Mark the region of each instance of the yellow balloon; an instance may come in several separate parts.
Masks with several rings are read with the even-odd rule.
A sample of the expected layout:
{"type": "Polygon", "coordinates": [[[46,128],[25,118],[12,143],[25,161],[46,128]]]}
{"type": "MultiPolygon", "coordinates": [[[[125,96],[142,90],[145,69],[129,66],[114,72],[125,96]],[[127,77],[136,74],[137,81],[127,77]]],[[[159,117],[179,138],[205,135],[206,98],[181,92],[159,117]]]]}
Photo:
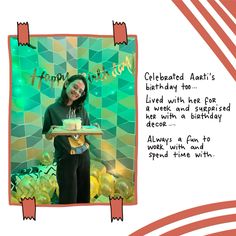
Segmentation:
{"type": "Polygon", "coordinates": [[[56,194],[58,198],[59,196],[59,185],[57,183],[56,190],[56,194]]]}
{"type": "Polygon", "coordinates": [[[112,195],[110,196],[113,197],[117,199],[118,198],[122,197],[121,194],[120,194],[116,192],[112,195]]]}
{"type": "Polygon", "coordinates": [[[56,189],[58,185],[56,176],[52,175],[51,177],[50,175],[49,181],[54,190],[56,190],[56,189]]]}
{"type": "Polygon", "coordinates": [[[107,183],[105,183],[101,185],[100,189],[100,193],[105,196],[107,197],[115,195],[114,194],[114,185],[110,185],[107,183]]]}
{"type": "Polygon", "coordinates": [[[96,200],[96,198],[91,198],[90,201],[90,203],[94,203],[96,200]]]}
{"type": "Polygon", "coordinates": [[[133,191],[132,183],[128,180],[124,178],[119,178],[116,183],[115,188],[115,192],[119,193],[122,197],[127,199],[128,198],[132,195],[133,191]]]}
{"type": "Polygon", "coordinates": [[[97,179],[93,176],[90,176],[90,198],[93,198],[98,194],[99,190],[99,183],[97,179]]]}
{"type": "Polygon", "coordinates": [[[99,178],[99,173],[98,169],[97,169],[94,167],[93,166],[90,170],[90,175],[96,177],[94,178],[99,178]]]}
{"type": "Polygon", "coordinates": [[[49,178],[45,175],[43,176],[41,176],[38,181],[39,192],[40,191],[46,192],[48,193],[50,197],[52,197],[54,192],[55,192],[56,188],[54,182],[53,184],[53,180],[52,178],[50,182],[50,176],[49,178]]]}
{"type": "Polygon", "coordinates": [[[28,198],[33,197],[34,194],[38,189],[37,181],[32,177],[28,175],[25,175],[20,181],[19,179],[16,188],[16,197],[20,202],[21,198],[28,198]]]}
{"type": "Polygon", "coordinates": [[[95,177],[99,178],[100,175],[101,177],[101,175],[106,173],[106,169],[105,165],[104,165],[100,162],[93,160],[91,160],[90,163],[90,167],[91,175],[95,176],[95,177]]]}
{"type": "Polygon", "coordinates": [[[16,192],[14,191],[11,192],[11,197],[10,202],[13,204],[19,203],[19,201],[16,196],[16,192]]]}
{"type": "Polygon", "coordinates": [[[36,204],[49,204],[51,203],[51,199],[48,193],[44,191],[39,191],[39,192],[35,194],[36,204]]]}
{"type": "Polygon", "coordinates": [[[47,166],[52,164],[53,162],[53,157],[51,156],[50,155],[48,152],[43,152],[42,157],[41,155],[40,161],[42,165],[46,165],[47,166]]]}
{"type": "Polygon", "coordinates": [[[134,203],[135,200],[134,195],[131,195],[128,199],[124,199],[124,202],[129,203],[134,203]]]}
{"type": "Polygon", "coordinates": [[[12,204],[19,204],[19,202],[17,198],[13,197],[11,197],[11,200],[10,200],[12,204]]]}
{"type": "Polygon", "coordinates": [[[99,181],[101,185],[106,184],[111,185],[109,186],[114,186],[116,180],[114,176],[108,173],[106,173],[100,176],[99,181]]]}

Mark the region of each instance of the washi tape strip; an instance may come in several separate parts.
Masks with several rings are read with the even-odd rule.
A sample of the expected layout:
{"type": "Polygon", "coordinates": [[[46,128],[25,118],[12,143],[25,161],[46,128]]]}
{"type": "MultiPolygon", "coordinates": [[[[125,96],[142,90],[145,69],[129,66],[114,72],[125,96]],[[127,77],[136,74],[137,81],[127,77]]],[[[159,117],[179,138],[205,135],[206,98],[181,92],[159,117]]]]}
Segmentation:
{"type": "Polygon", "coordinates": [[[117,220],[121,219],[123,222],[123,198],[121,197],[115,198],[117,197],[109,197],[110,202],[111,216],[111,221],[112,223],[113,219],[117,219],[117,220]]]}
{"type": "Polygon", "coordinates": [[[23,46],[28,46],[34,49],[37,47],[32,46],[30,43],[29,26],[28,22],[22,23],[18,23],[17,21],[17,34],[18,46],[22,45],[23,46]]]}
{"type": "Polygon", "coordinates": [[[115,24],[113,20],[113,33],[114,43],[114,47],[117,44],[121,44],[125,43],[126,45],[128,44],[127,35],[127,30],[126,25],[123,21],[122,23],[119,22],[115,22],[115,24]]]}
{"type": "Polygon", "coordinates": [[[36,203],[35,198],[23,198],[21,202],[22,206],[23,220],[28,219],[32,219],[36,220],[36,203]]]}

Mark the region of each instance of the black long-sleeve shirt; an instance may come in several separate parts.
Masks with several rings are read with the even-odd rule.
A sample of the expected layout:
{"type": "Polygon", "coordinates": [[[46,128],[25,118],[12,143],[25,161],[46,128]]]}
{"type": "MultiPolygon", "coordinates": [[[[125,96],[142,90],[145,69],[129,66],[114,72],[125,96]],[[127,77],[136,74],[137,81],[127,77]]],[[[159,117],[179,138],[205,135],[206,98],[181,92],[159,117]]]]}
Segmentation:
{"type": "MultiPolygon", "coordinates": [[[[43,125],[42,134],[46,134],[50,129],[52,125],[61,126],[63,125],[63,119],[67,119],[70,112],[71,112],[71,108],[72,107],[61,104],[58,100],[56,102],[52,104],[47,108],[45,112],[43,125]]],[[[71,152],[72,148],[76,148],[76,144],[79,148],[85,141],[89,143],[86,138],[82,135],[81,134],[78,140],[76,140],[69,136],[56,136],[54,139],[55,157],[55,161],[58,161],[63,158],[64,158],[72,153],[71,152]]],[[[88,115],[83,105],[82,105],[77,109],[76,108],[75,113],[76,117],[80,117],[82,121],[82,125],[90,125],[90,123],[88,115]]]]}

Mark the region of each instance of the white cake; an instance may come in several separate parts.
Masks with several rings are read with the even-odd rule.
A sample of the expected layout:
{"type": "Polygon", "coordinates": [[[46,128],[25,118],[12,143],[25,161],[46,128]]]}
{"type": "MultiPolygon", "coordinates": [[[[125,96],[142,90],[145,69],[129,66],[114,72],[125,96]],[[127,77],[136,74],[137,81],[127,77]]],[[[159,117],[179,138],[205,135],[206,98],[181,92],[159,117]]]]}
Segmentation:
{"type": "Polygon", "coordinates": [[[63,122],[63,127],[67,130],[77,130],[81,129],[81,119],[77,118],[73,118],[71,119],[64,119],[63,122]]]}

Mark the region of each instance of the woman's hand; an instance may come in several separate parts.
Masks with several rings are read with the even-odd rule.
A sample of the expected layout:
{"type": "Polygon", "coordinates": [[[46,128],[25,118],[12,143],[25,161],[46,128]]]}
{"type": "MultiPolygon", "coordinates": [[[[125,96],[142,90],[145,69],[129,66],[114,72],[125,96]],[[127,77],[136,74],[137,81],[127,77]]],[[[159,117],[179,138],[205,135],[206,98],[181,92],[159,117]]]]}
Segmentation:
{"type": "Polygon", "coordinates": [[[58,127],[53,125],[52,125],[50,129],[45,135],[46,139],[51,140],[56,136],[52,133],[52,132],[55,127],[58,127]]]}
{"type": "Polygon", "coordinates": [[[101,128],[99,124],[98,123],[94,123],[93,125],[98,128],[101,128]]]}

